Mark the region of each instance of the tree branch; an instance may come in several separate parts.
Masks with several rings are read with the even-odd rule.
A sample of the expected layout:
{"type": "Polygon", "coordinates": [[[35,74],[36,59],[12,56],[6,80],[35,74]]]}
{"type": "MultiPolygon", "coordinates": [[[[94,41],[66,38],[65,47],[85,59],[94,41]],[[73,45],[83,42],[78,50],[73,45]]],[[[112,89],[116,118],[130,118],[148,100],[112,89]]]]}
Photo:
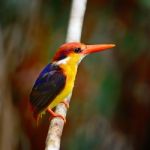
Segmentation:
{"type": "MultiPolygon", "coordinates": [[[[87,0],[73,0],[72,5],[70,17],[67,34],[66,41],[67,42],[80,41],[82,28],[84,16],[85,13],[87,0]]],[[[61,137],[63,130],[64,125],[64,121],[61,119],[57,117],[58,118],[53,118],[50,123],[50,124],[46,141],[46,146],[45,150],[58,150],[60,149],[61,137]]],[[[55,112],[62,115],[62,116],[66,117],[67,111],[66,106],[65,108],[64,104],[59,104],[56,108],[55,112]]],[[[67,100],[69,104],[70,102],[71,95],[70,98],[67,100]]]]}

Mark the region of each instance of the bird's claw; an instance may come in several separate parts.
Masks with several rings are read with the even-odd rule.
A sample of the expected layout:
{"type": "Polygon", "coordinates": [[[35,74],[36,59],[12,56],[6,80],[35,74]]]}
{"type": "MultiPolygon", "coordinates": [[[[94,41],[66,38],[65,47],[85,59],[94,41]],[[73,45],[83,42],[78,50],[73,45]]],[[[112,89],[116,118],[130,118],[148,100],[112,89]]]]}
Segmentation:
{"type": "Polygon", "coordinates": [[[47,110],[51,115],[49,119],[50,120],[51,120],[55,117],[57,117],[61,118],[64,122],[65,124],[66,122],[66,118],[63,116],[54,112],[50,109],[47,109],[47,110]]]}

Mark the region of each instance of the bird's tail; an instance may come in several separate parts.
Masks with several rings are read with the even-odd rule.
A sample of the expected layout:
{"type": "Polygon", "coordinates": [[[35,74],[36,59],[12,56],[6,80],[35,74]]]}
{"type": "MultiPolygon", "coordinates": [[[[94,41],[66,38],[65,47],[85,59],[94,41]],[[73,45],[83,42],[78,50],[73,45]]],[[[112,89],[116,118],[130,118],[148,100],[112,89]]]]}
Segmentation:
{"type": "Polygon", "coordinates": [[[38,124],[40,117],[40,115],[38,111],[37,111],[35,107],[33,107],[30,103],[30,109],[33,114],[33,118],[37,121],[38,124]]]}

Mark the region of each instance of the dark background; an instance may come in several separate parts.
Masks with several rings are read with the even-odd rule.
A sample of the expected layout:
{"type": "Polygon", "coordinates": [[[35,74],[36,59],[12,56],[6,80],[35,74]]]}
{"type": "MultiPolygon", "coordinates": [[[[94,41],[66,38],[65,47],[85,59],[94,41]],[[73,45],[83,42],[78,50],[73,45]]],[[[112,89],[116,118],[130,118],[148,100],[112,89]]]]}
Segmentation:
{"type": "MultiPolygon", "coordinates": [[[[149,47],[150,31],[150,0],[88,0],[83,27],[82,38],[81,42],[90,44],[103,43],[114,43],[117,47],[99,54],[94,54],[84,59],[79,68],[76,81],[71,103],[67,116],[67,122],[64,129],[61,146],[61,150],[146,150],[150,149],[150,55],[149,47]]],[[[43,67],[49,62],[60,45],[65,42],[66,35],[70,11],[71,1],[67,0],[0,0],[0,123],[0,142],[1,150],[42,150],[45,146],[45,141],[49,124],[49,115],[45,115],[38,126],[33,118],[29,105],[29,94],[36,78],[43,67]]]]}

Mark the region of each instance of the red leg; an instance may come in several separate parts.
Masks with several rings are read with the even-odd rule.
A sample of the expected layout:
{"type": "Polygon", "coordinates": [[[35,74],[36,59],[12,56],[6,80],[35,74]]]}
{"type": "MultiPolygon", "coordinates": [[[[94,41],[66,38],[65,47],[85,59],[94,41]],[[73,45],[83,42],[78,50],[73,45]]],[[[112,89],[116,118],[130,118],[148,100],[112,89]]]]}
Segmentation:
{"type": "MultiPolygon", "coordinates": [[[[52,119],[54,117],[58,117],[61,118],[66,124],[66,118],[61,115],[56,113],[50,109],[47,109],[47,111],[52,115],[52,119]]],[[[51,116],[50,119],[51,121],[51,116]]]]}
{"type": "Polygon", "coordinates": [[[65,101],[62,101],[64,102],[60,102],[64,104],[67,109],[69,109],[69,103],[65,101]]]}

